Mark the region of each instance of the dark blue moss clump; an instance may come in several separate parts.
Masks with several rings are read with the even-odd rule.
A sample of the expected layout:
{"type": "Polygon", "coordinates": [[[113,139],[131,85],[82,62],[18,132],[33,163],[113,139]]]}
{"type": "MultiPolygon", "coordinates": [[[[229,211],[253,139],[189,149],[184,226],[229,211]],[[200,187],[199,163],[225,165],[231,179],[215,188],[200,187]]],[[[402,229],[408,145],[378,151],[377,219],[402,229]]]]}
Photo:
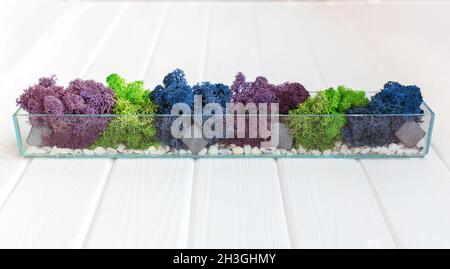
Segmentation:
{"type": "Polygon", "coordinates": [[[217,103],[221,105],[224,110],[226,105],[230,98],[231,92],[228,86],[221,84],[213,84],[209,82],[203,82],[193,86],[194,95],[202,95],[202,107],[209,103],[217,103]]]}
{"type": "Polygon", "coordinates": [[[405,86],[395,82],[387,82],[381,91],[374,96],[366,106],[347,110],[346,114],[368,114],[374,116],[347,116],[347,123],[344,127],[342,132],[344,142],[351,146],[359,147],[360,146],[382,146],[391,143],[397,143],[398,141],[394,134],[402,125],[405,121],[410,120],[420,121],[420,118],[416,116],[381,116],[384,114],[419,114],[423,112],[420,107],[423,101],[420,89],[416,86],[405,86]]]}
{"type": "MultiPolygon", "coordinates": [[[[223,84],[215,84],[208,82],[200,83],[192,87],[189,85],[182,70],[176,69],[164,77],[162,85],[158,85],[151,94],[150,97],[156,104],[158,108],[158,113],[168,115],[164,117],[159,117],[155,122],[155,126],[157,130],[156,138],[162,143],[176,149],[186,149],[185,144],[179,139],[174,138],[171,134],[171,127],[173,122],[178,116],[170,116],[173,104],[184,103],[188,105],[191,110],[191,113],[194,113],[194,95],[202,95],[202,107],[209,103],[217,103],[221,105],[224,111],[227,102],[228,102],[231,94],[229,87],[223,84]]],[[[216,139],[207,139],[208,145],[216,143],[216,139]]],[[[210,117],[204,116],[203,118],[203,122],[210,117]]]]}

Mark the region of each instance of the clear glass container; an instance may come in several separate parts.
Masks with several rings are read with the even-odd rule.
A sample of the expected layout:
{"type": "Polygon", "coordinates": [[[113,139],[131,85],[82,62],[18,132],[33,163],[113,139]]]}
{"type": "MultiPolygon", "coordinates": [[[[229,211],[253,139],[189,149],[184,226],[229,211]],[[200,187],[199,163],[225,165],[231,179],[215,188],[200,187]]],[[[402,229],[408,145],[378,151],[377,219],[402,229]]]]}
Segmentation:
{"type": "Polygon", "coordinates": [[[423,102],[421,114],[391,114],[375,115],[355,114],[309,115],[245,114],[223,115],[77,115],[62,115],[30,114],[19,108],[13,116],[19,154],[24,157],[109,158],[287,158],[386,158],[423,157],[429,152],[434,119],[435,115],[428,105],[423,102]]]}

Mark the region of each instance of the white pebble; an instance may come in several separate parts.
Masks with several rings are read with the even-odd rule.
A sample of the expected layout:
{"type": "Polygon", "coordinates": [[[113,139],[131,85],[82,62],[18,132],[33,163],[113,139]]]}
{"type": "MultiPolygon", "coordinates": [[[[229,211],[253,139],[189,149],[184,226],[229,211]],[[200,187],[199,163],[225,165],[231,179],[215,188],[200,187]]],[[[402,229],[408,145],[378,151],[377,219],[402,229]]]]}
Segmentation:
{"type": "Polygon", "coordinates": [[[383,155],[388,153],[389,151],[390,150],[386,147],[380,147],[380,149],[379,153],[383,155]]]}
{"type": "Polygon", "coordinates": [[[94,153],[97,155],[103,155],[107,153],[105,152],[107,152],[105,148],[101,147],[97,147],[94,149],[94,153]]]}
{"type": "Polygon", "coordinates": [[[64,148],[57,148],[56,150],[57,154],[61,154],[65,155],[63,154],[68,154],[70,153],[70,149],[64,148]]]}
{"type": "Polygon", "coordinates": [[[143,155],[144,153],[144,151],[142,150],[133,150],[134,153],[139,155],[143,155]]]}
{"type": "Polygon", "coordinates": [[[249,155],[247,154],[251,154],[252,149],[250,145],[245,145],[243,149],[244,149],[244,154],[249,155]]]}
{"type": "Polygon", "coordinates": [[[372,151],[370,152],[379,153],[381,151],[381,147],[377,146],[378,147],[374,147],[370,149],[372,151]]]}
{"type": "Polygon", "coordinates": [[[125,150],[126,146],[123,144],[118,144],[117,147],[117,151],[121,152],[121,151],[125,150]]]}
{"type": "Polygon", "coordinates": [[[349,148],[346,144],[343,144],[343,146],[342,144],[340,148],[341,152],[346,152],[350,149],[349,148]]]}
{"type": "Polygon", "coordinates": [[[161,148],[152,153],[150,154],[162,155],[166,154],[166,152],[165,148],[161,148]]]}
{"type": "Polygon", "coordinates": [[[39,148],[37,149],[36,149],[34,153],[37,154],[44,154],[48,152],[44,150],[45,149],[39,148]]]}
{"type": "Polygon", "coordinates": [[[328,156],[331,155],[332,151],[330,150],[324,150],[323,153],[324,156],[328,156]]]}
{"type": "Polygon", "coordinates": [[[217,155],[219,152],[217,145],[212,145],[209,147],[208,154],[213,155],[217,155]]]}
{"type": "Polygon", "coordinates": [[[291,151],[293,154],[297,154],[297,150],[294,148],[292,148],[291,151]]]}
{"type": "Polygon", "coordinates": [[[82,155],[82,153],[83,153],[81,149],[74,149],[73,152],[73,154],[78,155],[82,155]]]}
{"type": "Polygon", "coordinates": [[[342,142],[340,141],[336,141],[335,144],[335,148],[340,148],[342,144],[342,142]]]}
{"type": "Polygon", "coordinates": [[[394,153],[401,148],[398,144],[394,143],[390,143],[392,144],[389,144],[388,148],[390,152],[394,153]]]}
{"type": "Polygon", "coordinates": [[[106,153],[110,155],[113,155],[118,153],[116,149],[109,147],[106,149],[106,153]]]}
{"type": "Polygon", "coordinates": [[[52,155],[57,155],[58,153],[58,149],[55,145],[54,148],[53,146],[49,154],[52,155]]]}
{"type": "Polygon", "coordinates": [[[129,149],[125,149],[125,151],[124,149],[122,153],[127,154],[133,154],[133,150],[129,149]]]}
{"type": "Polygon", "coordinates": [[[232,150],[231,150],[227,148],[222,148],[224,149],[220,149],[219,152],[220,155],[228,155],[232,153],[232,150]]]}
{"type": "Polygon", "coordinates": [[[179,149],[179,155],[186,155],[188,152],[185,150],[181,149],[180,151],[179,149]]]}
{"type": "Polygon", "coordinates": [[[368,147],[363,147],[360,152],[362,153],[360,154],[366,155],[370,152],[370,148],[368,147]]]}
{"type": "Polygon", "coordinates": [[[361,152],[361,148],[359,147],[355,147],[351,149],[353,154],[359,154],[361,152]]]}
{"type": "Polygon", "coordinates": [[[198,155],[204,155],[209,151],[205,148],[201,149],[198,153],[198,155]]]}
{"type": "Polygon", "coordinates": [[[321,155],[321,152],[318,150],[312,150],[310,151],[309,152],[309,153],[316,156],[321,155]]]}
{"type": "Polygon", "coordinates": [[[417,149],[413,148],[407,148],[403,149],[404,154],[409,156],[414,155],[418,155],[419,153],[419,151],[417,149]]]}
{"type": "Polygon", "coordinates": [[[267,155],[275,153],[274,152],[274,150],[269,148],[264,148],[260,151],[264,154],[268,154],[267,155]]]}
{"type": "Polygon", "coordinates": [[[260,155],[261,154],[261,150],[257,147],[253,147],[251,153],[253,155],[260,155]]]}
{"type": "Polygon", "coordinates": [[[301,146],[299,146],[297,152],[298,150],[298,154],[305,154],[307,152],[306,149],[305,149],[301,146]]]}
{"type": "Polygon", "coordinates": [[[147,150],[150,154],[155,154],[157,150],[154,146],[150,146],[147,150]]]}
{"type": "Polygon", "coordinates": [[[83,154],[86,155],[90,156],[94,155],[94,151],[89,149],[83,149],[83,154]]]}
{"type": "Polygon", "coordinates": [[[232,153],[235,155],[242,155],[244,153],[244,149],[242,147],[236,146],[238,147],[233,147],[232,149],[232,153]]]}

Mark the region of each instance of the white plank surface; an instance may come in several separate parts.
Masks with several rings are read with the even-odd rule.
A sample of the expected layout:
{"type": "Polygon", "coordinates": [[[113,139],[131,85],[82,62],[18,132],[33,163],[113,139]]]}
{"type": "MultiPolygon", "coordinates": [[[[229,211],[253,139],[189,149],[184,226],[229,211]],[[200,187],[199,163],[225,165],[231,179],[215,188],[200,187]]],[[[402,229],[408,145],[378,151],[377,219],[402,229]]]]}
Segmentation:
{"type": "Polygon", "coordinates": [[[288,248],[290,244],[275,160],[271,159],[260,160],[256,159],[236,160],[229,159],[215,160],[203,159],[196,161],[194,186],[192,194],[192,208],[189,247],[196,248],[288,248]]]}
{"type": "Polygon", "coordinates": [[[363,164],[372,183],[395,230],[399,237],[403,247],[412,248],[450,248],[450,242],[450,202],[450,175],[433,151],[426,159],[420,159],[398,160],[394,162],[390,160],[364,160],[363,164]]]}
{"type": "Polygon", "coordinates": [[[205,73],[204,79],[213,81],[217,83],[220,82],[229,85],[234,81],[235,74],[242,71],[248,80],[253,80],[256,76],[261,74],[261,70],[257,48],[257,43],[254,22],[253,4],[250,2],[237,2],[233,5],[222,2],[213,2],[211,5],[211,15],[209,35],[206,58],[205,73]]]}
{"type": "Polygon", "coordinates": [[[176,161],[165,159],[143,159],[141,160],[117,160],[111,172],[108,184],[99,207],[85,246],[89,248],[183,248],[187,246],[189,218],[191,198],[192,182],[194,171],[194,161],[189,159],[176,161]]]}
{"type": "Polygon", "coordinates": [[[5,205],[0,210],[0,248],[79,248],[89,226],[85,221],[90,219],[94,213],[95,208],[102,191],[109,169],[98,169],[98,165],[110,166],[110,160],[93,161],[89,160],[67,160],[51,161],[43,159],[33,161],[30,165],[5,205]]]}
{"type": "Polygon", "coordinates": [[[286,208],[286,213],[293,247],[298,248],[396,248],[395,243],[380,212],[375,199],[359,165],[356,160],[329,160],[307,159],[281,159],[277,161],[281,185],[286,208]]]}

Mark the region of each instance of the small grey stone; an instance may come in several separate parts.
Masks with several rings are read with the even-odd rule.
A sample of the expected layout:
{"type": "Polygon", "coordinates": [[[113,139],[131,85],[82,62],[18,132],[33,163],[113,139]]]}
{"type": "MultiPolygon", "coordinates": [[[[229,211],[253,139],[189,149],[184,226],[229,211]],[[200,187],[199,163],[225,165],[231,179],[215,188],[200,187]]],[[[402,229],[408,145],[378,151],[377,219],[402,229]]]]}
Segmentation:
{"type": "Polygon", "coordinates": [[[293,145],[293,138],[291,134],[290,130],[285,124],[281,123],[274,123],[272,131],[272,133],[278,131],[278,133],[279,137],[277,145],[272,145],[275,147],[282,149],[291,149],[293,145]]]}
{"type": "Polygon", "coordinates": [[[407,147],[412,147],[416,146],[419,141],[426,135],[425,131],[421,128],[417,122],[413,121],[406,121],[400,128],[400,129],[395,132],[395,136],[407,147]]]}
{"type": "Polygon", "coordinates": [[[200,132],[201,134],[201,129],[197,124],[193,124],[192,127],[191,134],[188,134],[186,129],[186,137],[181,138],[181,139],[186,146],[192,153],[196,154],[200,152],[207,144],[207,140],[202,137],[200,138],[195,138],[193,137],[194,131],[195,128],[195,132],[200,132]]]}
{"type": "Polygon", "coordinates": [[[51,129],[45,126],[40,127],[36,127],[32,126],[29,134],[26,141],[27,144],[30,145],[39,147],[44,145],[42,138],[44,133],[48,133],[51,132],[51,129]]]}

